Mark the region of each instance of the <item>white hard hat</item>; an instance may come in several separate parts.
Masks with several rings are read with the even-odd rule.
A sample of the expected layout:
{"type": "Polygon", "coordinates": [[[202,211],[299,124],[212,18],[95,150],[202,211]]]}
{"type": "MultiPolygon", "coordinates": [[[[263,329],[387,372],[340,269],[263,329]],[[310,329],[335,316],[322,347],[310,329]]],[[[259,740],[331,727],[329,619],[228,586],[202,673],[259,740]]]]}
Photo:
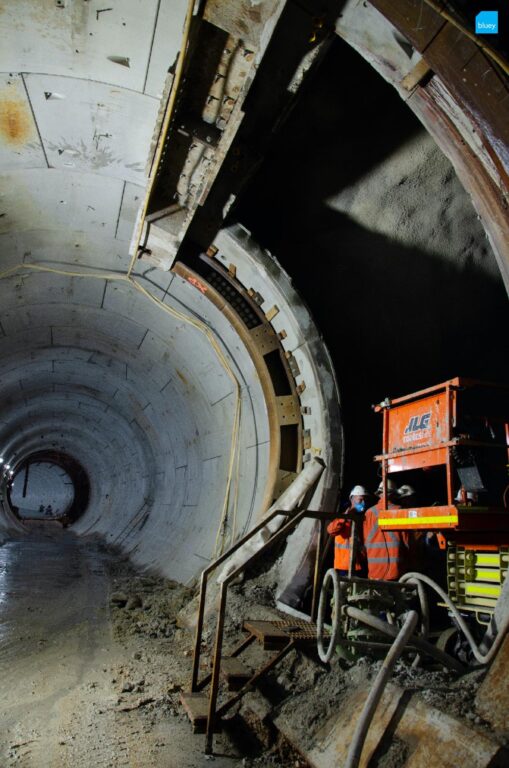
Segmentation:
{"type": "MultiPolygon", "coordinates": [[[[389,479],[386,481],[387,491],[390,493],[395,493],[397,489],[396,483],[393,480],[389,479]]],[[[377,495],[381,495],[383,492],[383,481],[382,481],[375,492],[377,495]]]]}
{"type": "Polygon", "coordinates": [[[363,486],[359,485],[355,485],[352,489],[349,495],[349,499],[353,496],[365,496],[369,495],[368,491],[363,486]]]}
{"type": "Polygon", "coordinates": [[[409,497],[415,493],[415,491],[413,487],[407,484],[403,484],[397,491],[397,495],[401,498],[409,497]]]}

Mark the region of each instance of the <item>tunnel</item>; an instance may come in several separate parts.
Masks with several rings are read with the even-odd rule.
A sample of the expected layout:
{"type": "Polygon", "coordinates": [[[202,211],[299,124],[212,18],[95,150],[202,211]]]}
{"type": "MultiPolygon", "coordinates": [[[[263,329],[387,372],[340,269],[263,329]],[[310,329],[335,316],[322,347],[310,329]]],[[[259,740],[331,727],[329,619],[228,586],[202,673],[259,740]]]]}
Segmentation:
{"type": "MultiPolygon", "coordinates": [[[[349,2],[215,2],[20,0],[1,7],[0,190],[0,550],[25,539],[33,562],[39,536],[43,552],[58,552],[58,534],[72,537],[71,553],[103,547],[133,568],[192,590],[202,571],[263,519],[303,470],[318,462],[322,472],[305,501],[316,512],[334,510],[359,481],[374,491],[381,478],[373,456],[380,450],[382,425],[373,405],[460,376],[508,384],[506,343],[509,275],[507,200],[507,36],[491,36],[488,53],[472,33],[473,13],[464,3],[447,3],[445,15],[431,3],[349,2]]],[[[276,606],[286,614],[308,616],[319,525],[308,517],[279,551],[274,580],[276,606]]],[[[8,594],[9,556],[1,562],[8,594]]],[[[53,765],[40,756],[28,765],[53,765]]]]}

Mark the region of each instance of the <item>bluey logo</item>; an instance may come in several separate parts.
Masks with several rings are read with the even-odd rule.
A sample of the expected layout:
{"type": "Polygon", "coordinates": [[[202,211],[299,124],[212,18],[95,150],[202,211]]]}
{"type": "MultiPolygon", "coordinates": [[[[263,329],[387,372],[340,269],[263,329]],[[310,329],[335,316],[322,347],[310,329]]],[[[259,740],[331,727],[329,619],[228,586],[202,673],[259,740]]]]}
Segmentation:
{"type": "Polygon", "coordinates": [[[498,34],[498,11],[483,11],[476,15],[475,24],[475,30],[476,34],[498,34]]]}
{"type": "Polygon", "coordinates": [[[430,424],[431,412],[428,412],[419,416],[412,416],[409,421],[404,431],[405,436],[406,435],[428,429],[430,424]]]}

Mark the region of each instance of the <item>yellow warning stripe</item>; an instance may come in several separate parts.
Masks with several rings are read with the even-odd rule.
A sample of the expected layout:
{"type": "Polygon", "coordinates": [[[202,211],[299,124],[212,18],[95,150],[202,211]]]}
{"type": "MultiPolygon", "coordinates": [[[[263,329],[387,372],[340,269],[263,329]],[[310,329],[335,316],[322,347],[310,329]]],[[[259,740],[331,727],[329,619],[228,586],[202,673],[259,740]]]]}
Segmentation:
{"type": "Polygon", "coordinates": [[[443,515],[445,516],[433,516],[409,518],[398,517],[384,518],[379,518],[379,525],[389,525],[396,524],[402,526],[411,526],[420,525],[424,523],[448,523],[456,525],[458,522],[457,516],[443,515]]]}
{"type": "Polygon", "coordinates": [[[472,583],[467,583],[465,586],[465,591],[466,595],[483,595],[499,597],[501,590],[501,586],[495,586],[483,585],[472,583]]]}
{"type": "Polygon", "coordinates": [[[500,554],[485,554],[475,553],[475,559],[474,561],[475,565],[491,566],[498,567],[500,566],[500,554]]]}
{"type": "Polygon", "coordinates": [[[475,569],[475,578],[484,581],[496,581],[500,584],[501,576],[500,571],[497,569],[490,570],[484,569],[475,569]]]}

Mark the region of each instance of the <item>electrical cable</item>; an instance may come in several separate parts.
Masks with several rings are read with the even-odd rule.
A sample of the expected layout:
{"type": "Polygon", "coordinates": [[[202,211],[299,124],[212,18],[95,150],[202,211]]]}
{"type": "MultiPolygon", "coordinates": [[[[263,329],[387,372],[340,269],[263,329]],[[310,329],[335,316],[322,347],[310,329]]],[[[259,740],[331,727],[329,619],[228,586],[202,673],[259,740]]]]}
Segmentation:
{"type": "Polygon", "coordinates": [[[434,589],[443,601],[444,601],[456,620],[459,627],[469,644],[475,658],[481,665],[485,665],[489,663],[496,654],[503,640],[509,629],[509,612],[503,625],[500,629],[490,649],[484,655],[480,650],[471,633],[464,619],[455,605],[447,594],[439,585],[426,575],[415,572],[411,572],[402,576],[399,581],[402,583],[415,583],[420,581],[434,589]]]}

